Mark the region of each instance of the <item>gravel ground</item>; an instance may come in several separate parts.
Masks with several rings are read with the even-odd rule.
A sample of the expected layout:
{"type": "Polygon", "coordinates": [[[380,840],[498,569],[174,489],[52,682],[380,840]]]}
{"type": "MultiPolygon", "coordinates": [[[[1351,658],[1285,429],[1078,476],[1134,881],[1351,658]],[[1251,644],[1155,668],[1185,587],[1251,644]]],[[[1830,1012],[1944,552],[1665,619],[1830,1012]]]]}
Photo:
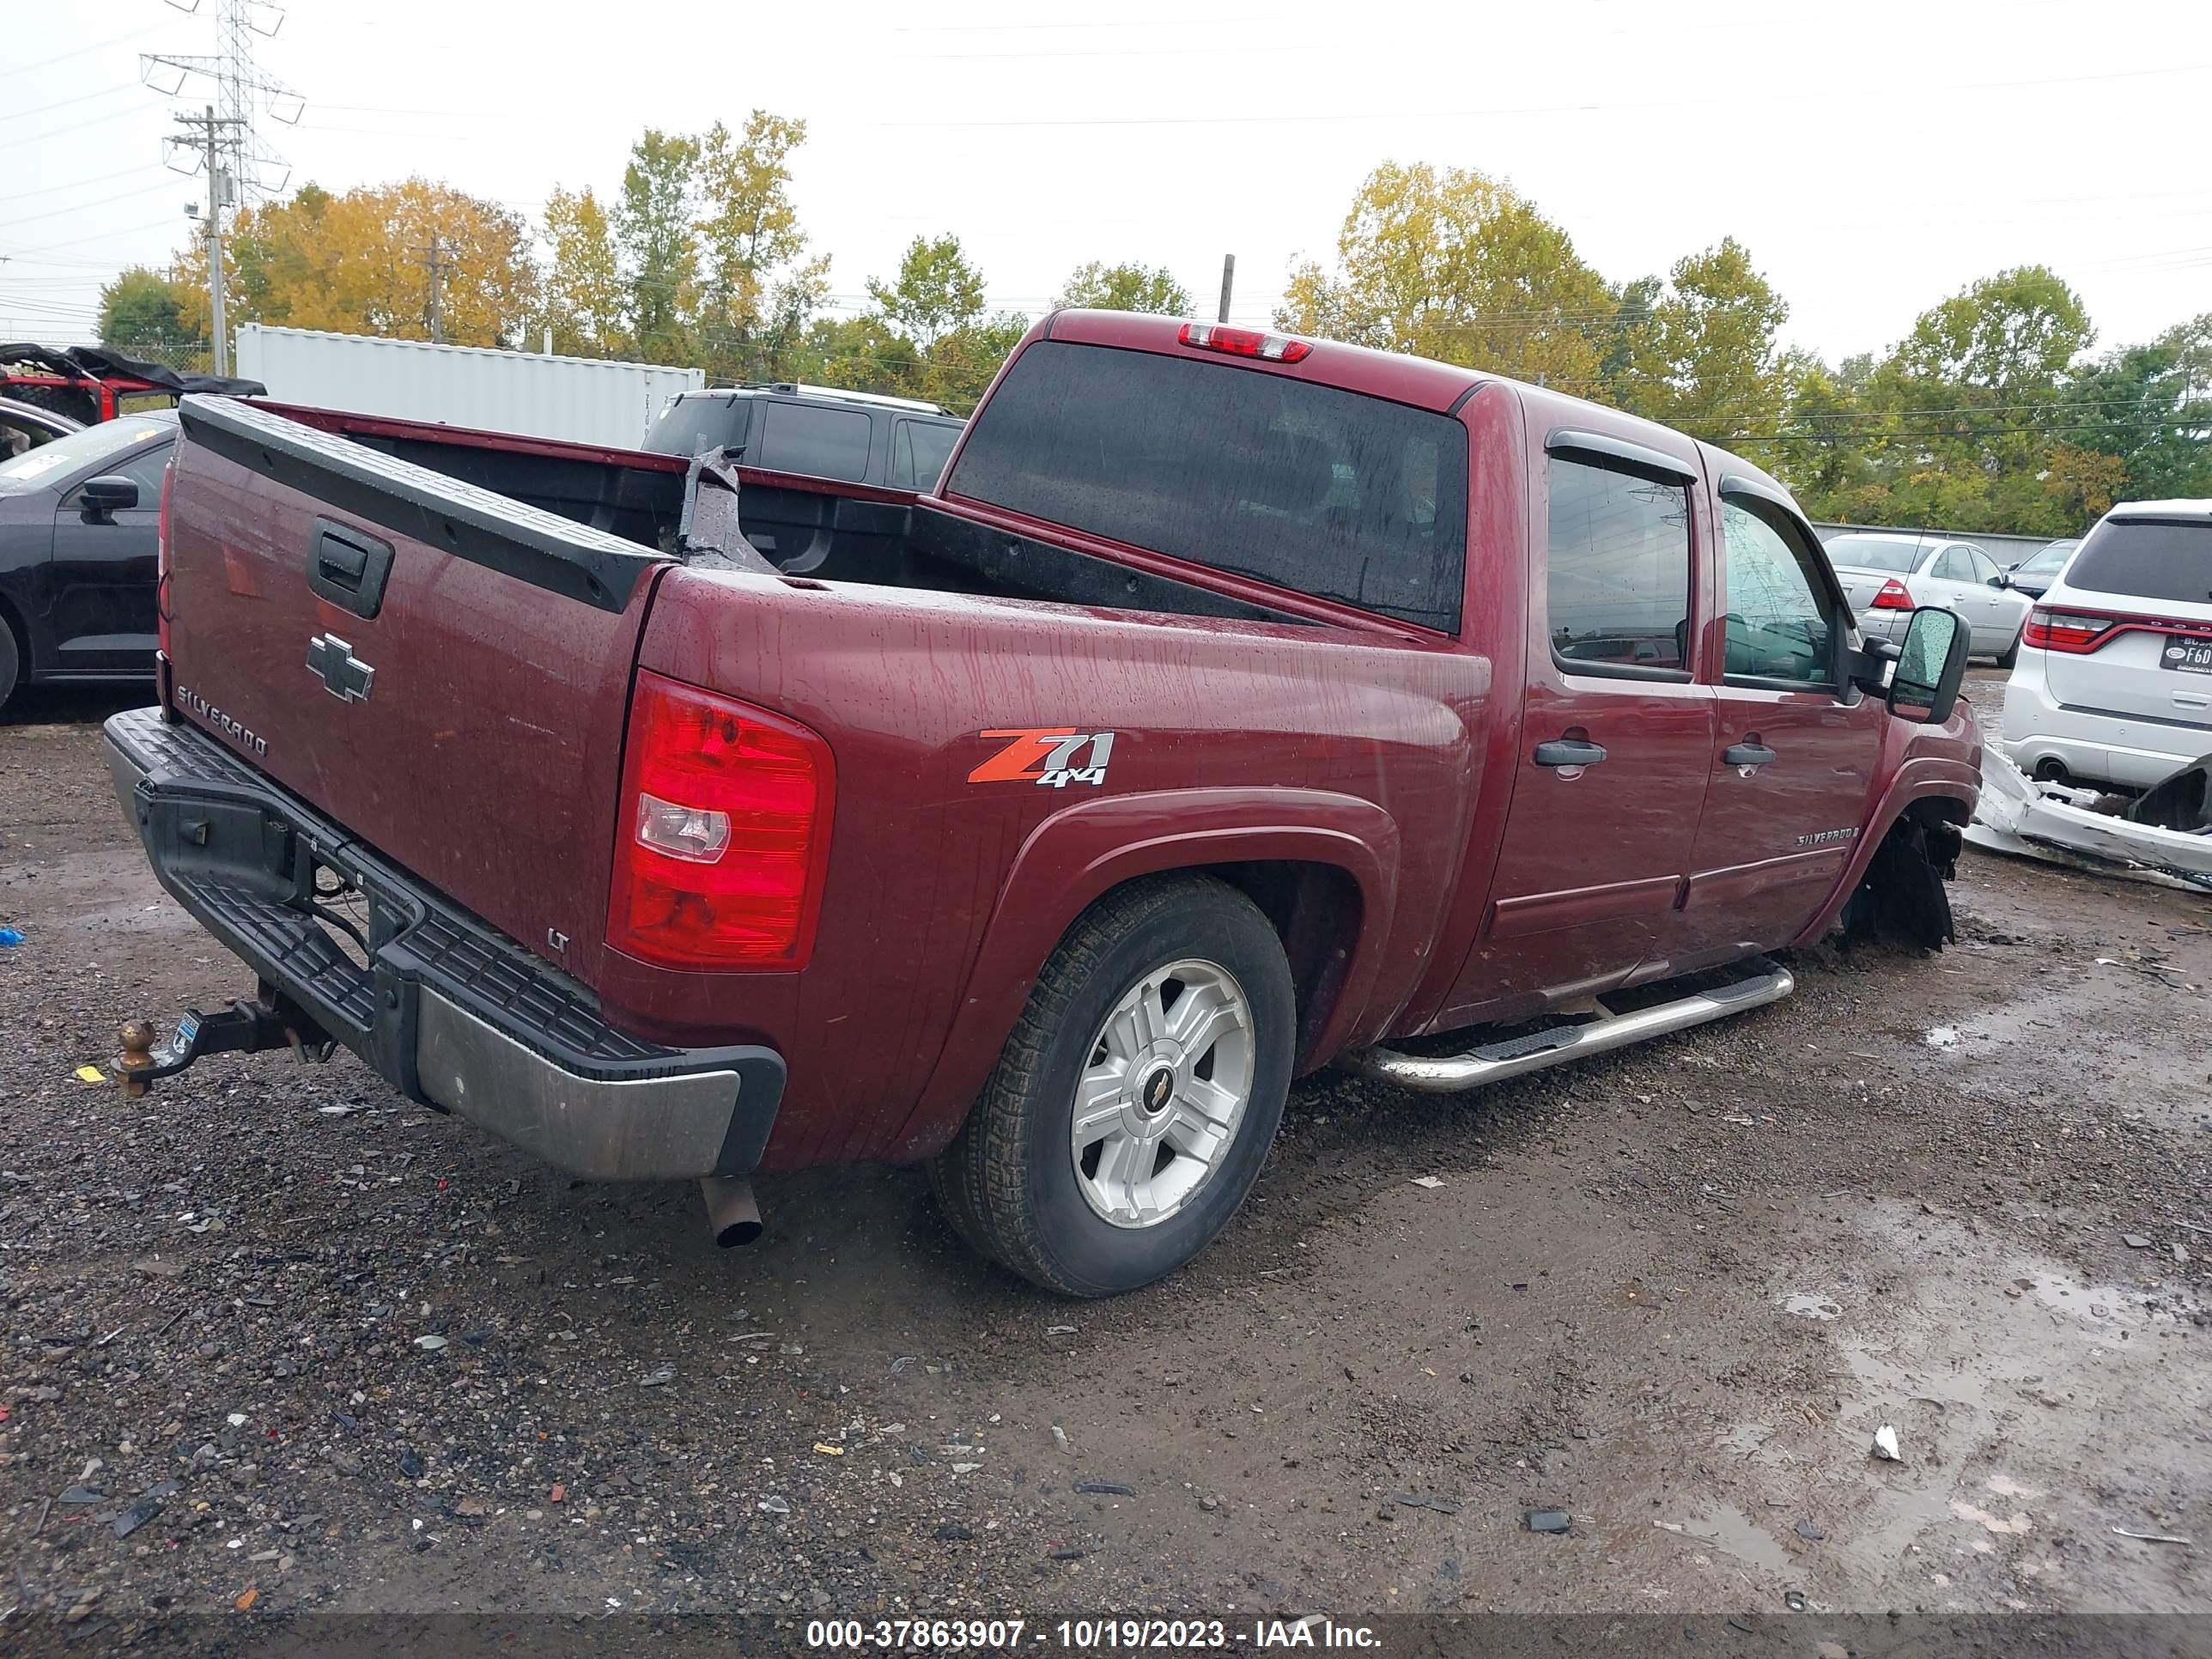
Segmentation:
{"type": "Polygon", "coordinates": [[[177,1652],[216,1629],[243,1652],[284,1613],[762,1611],[801,1616],[1124,1610],[1222,1616],[1406,1611],[1808,1612],[2212,1611],[2199,1546],[2131,1540],[2114,1528],[2210,1540],[2203,1260],[2212,1249],[2204,986],[2212,982],[2212,905],[2190,896],[1972,855],[1955,892],[1962,944],[1942,957],[1807,952],[1790,1001],[1672,1040],[1448,1102],[1328,1076],[1300,1085],[1255,1197],[1221,1243],[1165,1283],[1105,1304],[1057,1302],[977,1264],[954,1243],[915,1170],[860,1169],[762,1182],[769,1237],[750,1252],[714,1251],[691,1189],[578,1186],[464,1125],[406,1105],[349,1056],[314,1069],[272,1055],[212,1059],[137,1103],[75,1074],[107,1059],[121,1018],[218,1004],[246,988],[240,969],[158,891],[107,791],[96,732],[116,698],[46,693],[0,720],[0,921],[27,936],[0,954],[0,1630],[177,1652]],[[1881,1425],[1897,1430],[1903,1462],[1869,1456],[1881,1425]],[[1531,1533],[1534,1509],[1565,1510],[1568,1531],[1531,1533]]]}

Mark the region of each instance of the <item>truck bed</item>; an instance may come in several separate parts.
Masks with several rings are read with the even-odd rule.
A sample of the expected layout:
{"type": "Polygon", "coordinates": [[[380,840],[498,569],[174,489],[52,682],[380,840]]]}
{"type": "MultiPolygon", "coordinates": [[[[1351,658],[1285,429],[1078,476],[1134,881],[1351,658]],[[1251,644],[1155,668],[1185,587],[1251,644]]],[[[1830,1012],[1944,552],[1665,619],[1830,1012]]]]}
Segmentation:
{"type": "MultiPolygon", "coordinates": [[[[1165,613],[1296,622],[1295,613],[1243,602],[1072,547],[1065,536],[1048,539],[955,514],[917,493],[739,466],[741,524],[752,547],[787,576],[947,592],[1090,605],[1165,613]]],[[[269,411],[391,457],[661,552],[674,553],[690,467],[681,458],[280,404],[265,404],[269,411]]]]}

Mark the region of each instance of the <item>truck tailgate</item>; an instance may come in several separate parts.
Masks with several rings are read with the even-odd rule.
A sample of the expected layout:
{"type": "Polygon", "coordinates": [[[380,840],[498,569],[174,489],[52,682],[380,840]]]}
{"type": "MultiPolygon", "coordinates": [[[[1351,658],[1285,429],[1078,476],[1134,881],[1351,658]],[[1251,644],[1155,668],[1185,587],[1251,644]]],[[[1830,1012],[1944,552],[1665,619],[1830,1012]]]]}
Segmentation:
{"type": "Polygon", "coordinates": [[[595,986],[605,924],[629,680],[661,556],[637,544],[245,404],[187,398],[169,505],[167,613],[176,708],[369,845],[507,934],[595,986]]]}

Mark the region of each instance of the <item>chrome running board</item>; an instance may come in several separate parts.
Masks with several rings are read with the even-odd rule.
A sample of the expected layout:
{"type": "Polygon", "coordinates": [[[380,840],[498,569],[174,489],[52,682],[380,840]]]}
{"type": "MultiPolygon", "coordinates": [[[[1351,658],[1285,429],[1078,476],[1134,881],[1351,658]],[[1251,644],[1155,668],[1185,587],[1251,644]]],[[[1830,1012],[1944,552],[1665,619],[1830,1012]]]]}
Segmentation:
{"type": "Polygon", "coordinates": [[[1458,1054],[1424,1058],[1387,1048],[1370,1048],[1346,1055],[1341,1063],[1354,1073],[1422,1092],[1458,1092],[1689,1028],[1779,1000],[1794,991],[1794,976],[1781,966],[1765,962],[1763,972],[1735,983],[1622,1015],[1607,1015],[1584,1024],[1563,1025],[1483,1045],[1458,1054]]]}

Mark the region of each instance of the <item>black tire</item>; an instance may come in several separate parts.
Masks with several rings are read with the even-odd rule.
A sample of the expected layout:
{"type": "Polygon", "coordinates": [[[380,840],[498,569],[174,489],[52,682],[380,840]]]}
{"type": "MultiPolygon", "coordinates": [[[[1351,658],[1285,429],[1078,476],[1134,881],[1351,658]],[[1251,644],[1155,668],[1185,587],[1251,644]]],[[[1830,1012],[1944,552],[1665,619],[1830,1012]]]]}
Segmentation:
{"type": "Polygon", "coordinates": [[[94,392],[71,387],[30,386],[9,387],[0,391],[0,394],[87,425],[96,424],[99,416],[99,402],[94,392]]]}
{"type": "Polygon", "coordinates": [[[1135,1289],[1187,1262],[1218,1235],[1248,1194],[1279,1127],[1293,1064],[1296,998],[1287,961],[1275,931],[1249,897],[1210,877],[1159,877],[1132,883],[1101,898],[1073,926],[1043,967],[989,1081],[958,1135],[932,1166],[933,1184],[950,1223],[978,1252],[1044,1288],[1073,1297],[1102,1297],[1135,1289]],[[1120,1227],[1101,1218],[1080,1190],[1068,1138],[1076,1087],[1109,1012],[1145,975],[1194,957],[1228,970],[1252,1011],[1253,1083],[1234,1139],[1210,1176],[1173,1214],[1145,1227],[1120,1227]]]}
{"type": "Polygon", "coordinates": [[[1996,658],[1996,666],[2008,672],[2016,666],[2021,644],[2021,635],[2017,634],[2008,650],[1996,658]]]}
{"type": "Polygon", "coordinates": [[[16,641],[11,628],[4,617],[0,615],[0,709],[3,709],[18,684],[21,669],[21,658],[16,641]]]}

